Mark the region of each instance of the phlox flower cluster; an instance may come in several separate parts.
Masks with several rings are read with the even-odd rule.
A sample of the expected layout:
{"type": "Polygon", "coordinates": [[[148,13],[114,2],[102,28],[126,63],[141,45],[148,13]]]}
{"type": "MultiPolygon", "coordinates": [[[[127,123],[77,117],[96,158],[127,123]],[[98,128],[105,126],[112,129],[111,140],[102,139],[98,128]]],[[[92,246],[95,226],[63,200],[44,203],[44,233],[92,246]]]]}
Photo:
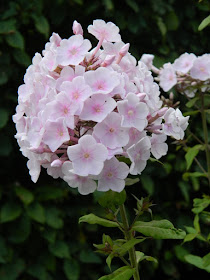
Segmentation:
{"type": "Polygon", "coordinates": [[[210,89],[210,54],[205,54],[201,56],[197,56],[192,53],[184,53],[172,63],[165,63],[161,69],[157,69],[152,65],[154,56],[149,54],[144,54],[141,59],[143,61],[158,75],[157,80],[159,80],[159,85],[165,92],[169,91],[172,87],[176,86],[178,91],[190,97],[194,97],[196,92],[199,90],[202,92],[209,91],[210,89]]]}
{"type": "Polygon", "coordinates": [[[158,86],[144,62],[138,61],[128,52],[130,45],[122,42],[118,27],[110,22],[106,23],[102,20],[94,20],[93,24],[88,27],[88,32],[98,40],[96,47],[92,48],[91,42],[83,37],[83,29],[77,21],[73,23],[73,35],[68,39],[61,39],[58,34],[53,33],[41,54],[36,53],[24,77],[24,84],[18,88],[18,104],[13,120],[16,125],[17,132],[16,137],[22,153],[28,160],[27,165],[33,182],[37,181],[42,167],[54,178],[61,178],[82,194],[88,194],[96,190],[103,191],[113,190],[119,192],[125,188],[125,179],[129,174],[138,175],[143,171],[151,155],[158,159],[166,154],[168,149],[166,142],[167,136],[171,136],[179,140],[184,138],[184,131],[188,124],[188,117],[184,117],[179,109],[163,107],[158,86]]]}

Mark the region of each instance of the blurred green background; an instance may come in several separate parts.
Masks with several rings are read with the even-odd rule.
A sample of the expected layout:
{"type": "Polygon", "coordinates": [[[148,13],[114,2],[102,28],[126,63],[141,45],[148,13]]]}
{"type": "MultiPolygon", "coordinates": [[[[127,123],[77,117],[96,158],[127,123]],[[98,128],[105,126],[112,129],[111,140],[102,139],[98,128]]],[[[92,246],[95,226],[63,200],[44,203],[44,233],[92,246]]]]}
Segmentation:
{"type": "MultiPolygon", "coordinates": [[[[1,160],[0,179],[0,280],[31,280],[35,279],[44,280],[95,280],[109,271],[105,263],[105,258],[93,252],[93,243],[101,243],[101,237],[103,232],[114,237],[119,233],[91,225],[78,225],[78,220],[80,216],[91,212],[104,215],[105,211],[97,205],[94,195],[80,196],[75,189],[71,189],[62,181],[53,179],[43,170],[37,184],[31,182],[26,165],[27,160],[21,154],[14,138],[15,128],[12,119],[17,103],[17,89],[23,82],[23,77],[27,68],[30,64],[35,52],[41,52],[50,35],[54,32],[58,33],[63,39],[72,36],[72,24],[75,19],[82,24],[85,37],[90,39],[95,44],[94,38],[86,32],[88,26],[95,19],[102,19],[114,22],[121,30],[122,41],[131,43],[130,51],[138,60],[144,52],[155,54],[155,65],[160,66],[166,62],[171,61],[184,52],[192,52],[198,55],[209,52],[210,28],[206,28],[198,33],[198,27],[201,21],[210,13],[210,1],[168,0],[123,0],[119,1],[109,0],[93,0],[89,1],[79,0],[22,0],[10,1],[0,0],[0,111],[0,156],[1,160]]],[[[194,197],[201,197],[203,193],[207,193],[207,180],[194,178],[190,180],[182,176],[186,171],[186,164],[183,150],[176,151],[176,146],[170,140],[169,154],[161,160],[165,165],[150,162],[140,178],[139,183],[126,189],[128,197],[126,205],[131,209],[136,205],[131,193],[139,197],[150,195],[154,203],[153,213],[156,218],[166,218],[173,222],[175,226],[184,229],[185,225],[192,226],[194,216],[191,211],[194,197]]],[[[141,275],[143,280],[159,279],[164,280],[176,279],[181,280],[192,277],[205,279],[209,276],[207,272],[187,263],[183,257],[188,252],[200,255],[207,254],[209,249],[206,244],[198,240],[182,245],[180,241],[159,241],[151,240],[139,245],[140,250],[159,259],[159,265],[147,262],[141,264],[141,275]]],[[[190,121],[193,125],[192,130],[198,135],[202,135],[199,118],[192,117],[190,121]]],[[[209,220],[203,219],[202,230],[208,232],[209,220]]],[[[121,264],[114,260],[113,270],[121,264]]],[[[130,210],[130,216],[135,213],[130,210]]],[[[200,160],[204,161],[202,154],[200,160]]],[[[193,167],[195,172],[197,167],[193,167]]]]}

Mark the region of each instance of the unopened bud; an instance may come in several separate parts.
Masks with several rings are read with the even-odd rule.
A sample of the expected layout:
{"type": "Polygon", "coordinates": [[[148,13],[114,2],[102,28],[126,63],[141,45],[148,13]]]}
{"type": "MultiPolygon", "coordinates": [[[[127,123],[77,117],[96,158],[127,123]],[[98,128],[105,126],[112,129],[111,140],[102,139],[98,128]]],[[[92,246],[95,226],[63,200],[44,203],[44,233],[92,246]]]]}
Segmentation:
{"type": "Polygon", "coordinates": [[[102,63],[101,65],[102,67],[106,67],[112,64],[115,59],[116,56],[114,55],[107,55],[105,59],[102,63]]]}
{"type": "Polygon", "coordinates": [[[58,167],[62,166],[63,163],[64,162],[59,159],[54,160],[51,164],[51,167],[58,167]]]}
{"type": "Polygon", "coordinates": [[[121,49],[119,53],[122,57],[126,55],[129,49],[130,45],[129,43],[128,43],[124,45],[121,49]]]}
{"type": "Polygon", "coordinates": [[[138,93],[137,96],[139,97],[139,101],[143,101],[146,96],[146,93],[138,93]]]}
{"type": "Polygon", "coordinates": [[[164,107],[160,109],[157,113],[158,116],[161,117],[167,112],[168,108],[169,107],[164,107]]]}
{"type": "Polygon", "coordinates": [[[72,26],[73,32],[75,35],[82,35],[83,37],[83,30],[81,24],[79,23],[75,20],[73,23],[73,28],[72,26]]]}
{"type": "Polygon", "coordinates": [[[173,92],[170,92],[169,97],[170,100],[173,100],[174,99],[174,95],[173,92]]]}
{"type": "Polygon", "coordinates": [[[197,84],[194,80],[191,84],[192,86],[196,86],[197,84]]]}

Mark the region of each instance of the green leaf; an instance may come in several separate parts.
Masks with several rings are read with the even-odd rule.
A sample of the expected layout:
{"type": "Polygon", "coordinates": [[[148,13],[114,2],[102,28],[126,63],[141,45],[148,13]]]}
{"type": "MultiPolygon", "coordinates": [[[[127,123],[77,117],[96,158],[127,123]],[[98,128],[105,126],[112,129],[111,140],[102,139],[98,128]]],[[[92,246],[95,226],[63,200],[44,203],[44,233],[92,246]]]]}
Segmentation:
{"type": "Polygon", "coordinates": [[[79,257],[81,262],[86,263],[95,263],[100,264],[102,261],[100,257],[93,252],[94,251],[89,250],[85,249],[87,250],[83,250],[80,252],[80,256],[79,257]]]}
{"type": "Polygon", "coordinates": [[[9,222],[14,220],[18,218],[20,215],[22,211],[22,209],[20,205],[16,203],[12,202],[8,202],[4,204],[1,209],[0,218],[1,223],[9,222]]]}
{"type": "Polygon", "coordinates": [[[125,243],[119,247],[116,251],[120,256],[122,256],[137,244],[142,242],[147,238],[136,239],[134,238],[130,240],[125,243]]]}
{"type": "Polygon", "coordinates": [[[199,100],[199,97],[195,97],[193,98],[189,101],[186,103],[186,107],[189,108],[193,107],[197,100],[199,100]]]}
{"type": "Polygon", "coordinates": [[[192,212],[196,214],[199,214],[200,213],[206,208],[210,205],[210,196],[208,196],[204,195],[202,199],[198,198],[195,198],[193,201],[193,207],[192,212]]]}
{"type": "Polygon", "coordinates": [[[31,218],[37,222],[41,223],[45,223],[45,212],[43,206],[37,202],[35,202],[31,204],[27,207],[26,211],[29,217],[31,218]]]}
{"type": "Polygon", "coordinates": [[[131,0],[126,0],[126,4],[136,13],[140,12],[139,11],[139,7],[137,3],[135,2],[137,1],[131,0]]]}
{"type": "Polygon", "coordinates": [[[65,259],[63,267],[65,274],[68,280],[79,280],[80,272],[80,267],[79,265],[74,259],[70,260],[65,259]]]}
{"type": "Polygon", "coordinates": [[[111,270],[111,264],[112,260],[115,256],[114,253],[113,253],[109,254],[110,255],[106,258],[106,262],[110,270],[111,270]]]}
{"type": "Polygon", "coordinates": [[[113,272],[112,274],[104,276],[98,279],[99,280],[128,280],[131,278],[135,271],[135,268],[130,268],[129,266],[125,266],[123,267],[122,267],[113,272]]]}
{"type": "Polygon", "coordinates": [[[179,26],[179,19],[175,12],[173,11],[169,12],[166,16],[166,25],[168,30],[177,30],[177,29],[179,26]]]}
{"type": "Polygon", "coordinates": [[[161,17],[157,17],[156,22],[157,20],[157,24],[163,38],[166,34],[167,32],[167,29],[165,23],[164,23],[162,18],[161,17]]]}
{"type": "Polygon", "coordinates": [[[16,29],[15,25],[16,23],[17,22],[13,19],[11,19],[9,20],[1,21],[0,24],[0,34],[7,34],[14,33],[16,29]]]}
{"type": "Polygon", "coordinates": [[[56,236],[57,232],[53,229],[49,228],[45,228],[45,230],[42,234],[43,237],[50,243],[54,243],[56,239],[56,236]]]}
{"type": "Polygon", "coordinates": [[[18,219],[16,223],[12,223],[9,234],[8,235],[8,240],[13,243],[18,244],[23,242],[27,239],[30,234],[31,230],[31,224],[30,219],[28,216],[24,215],[19,219],[18,219]]]}
{"type": "Polygon", "coordinates": [[[6,126],[6,125],[8,121],[9,115],[8,111],[3,108],[0,108],[0,129],[6,126]]]}
{"type": "Polygon", "coordinates": [[[208,272],[210,272],[210,266],[209,264],[206,268],[203,264],[203,259],[200,257],[195,255],[189,254],[185,256],[185,260],[189,263],[201,269],[203,269],[207,271],[208,272]]]}
{"type": "Polygon", "coordinates": [[[203,267],[207,267],[210,266],[210,253],[209,253],[203,257],[203,267]]]}
{"type": "Polygon", "coordinates": [[[119,225],[115,222],[102,218],[99,217],[93,214],[87,214],[89,215],[85,215],[79,218],[79,223],[85,222],[91,224],[96,224],[101,225],[105,227],[118,227],[119,225]]]}
{"type": "Polygon", "coordinates": [[[191,241],[197,237],[198,233],[197,232],[195,233],[190,233],[185,236],[183,243],[191,241]]]}
{"type": "Polygon", "coordinates": [[[24,51],[20,49],[14,49],[13,52],[13,56],[17,63],[25,67],[28,67],[31,63],[31,59],[29,55],[24,51]]]}
{"type": "Polygon", "coordinates": [[[36,190],[36,195],[38,200],[41,201],[55,200],[60,198],[64,197],[66,193],[62,188],[51,186],[43,186],[37,189],[36,190]]]}
{"type": "Polygon", "coordinates": [[[210,24],[210,15],[204,19],[200,24],[198,28],[198,31],[201,31],[202,30],[210,24]]]}
{"type": "Polygon", "coordinates": [[[148,236],[152,237],[156,239],[182,239],[184,238],[186,234],[183,230],[174,228],[173,224],[167,220],[160,220],[158,221],[154,220],[149,222],[144,222],[140,221],[136,222],[132,228],[132,229],[145,235],[148,236]]]}
{"type": "Polygon", "coordinates": [[[44,34],[46,38],[49,36],[49,32],[50,28],[49,24],[47,20],[44,16],[34,16],[35,28],[36,26],[37,31],[38,31],[43,34],[44,34]]]}
{"type": "Polygon", "coordinates": [[[52,207],[49,207],[45,209],[45,211],[46,223],[51,227],[55,229],[59,229],[63,227],[63,220],[59,217],[61,212],[56,208],[52,207]]]}
{"type": "Polygon", "coordinates": [[[189,177],[206,177],[206,174],[199,172],[185,172],[182,176],[182,177],[184,181],[188,181],[189,179],[189,177]]]}
{"type": "Polygon", "coordinates": [[[17,280],[19,275],[21,274],[25,267],[25,264],[23,260],[21,259],[15,259],[17,260],[13,263],[5,264],[0,268],[0,279],[3,280],[17,280]]]}
{"type": "Polygon", "coordinates": [[[198,213],[197,215],[196,213],[194,220],[194,222],[193,223],[195,228],[197,232],[200,232],[199,217],[198,213]]]}
{"type": "Polygon", "coordinates": [[[126,178],[125,181],[125,186],[131,186],[139,182],[141,180],[138,178],[126,178]]]}
{"type": "Polygon", "coordinates": [[[26,189],[20,186],[16,186],[15,189],[15,191],[20,200],[26,205],[28,205],[33,202],[34,198],[34,197],[33,193],[26,189]]]}
{"type": "Polygon", "coordinates": [[[49,244],[49,251],[55,256],[61,258],[65,258],[69,259],[70,258],[69,249],[68,245],[63,241],[59,240],[58,240],[53,244],[49,244]]]}
{"type": "Polygon", "coordinates": [[[142,175],[141,178],[141,182],[143,187],[147,192],[149,195],[153,195],[154,191],[154,182],[151,177],[152,176],[142,175]]]}
{"type": "Polygon", "coordinates": [[[24,48],[24,38],[19,31],[14,32],[16,33],[9,34],[6,36],[6,40],[9,46],[23,50],[24,48]]]}
{"type": "Polygon", "coordinates": [[[113,209],[111,210],[115,211],[117,206],[117,208],[125,202],[126,198],[126,194],[125,190],[121,191],[120,193],[110,190],[108,191],[103,193],[99,195],[98,199],[97,199],[99,204],[103,207],[106,208],[113,209]]]}
{"type": "Polygon", "coordinates": [[[42,280],[47,280],[47,276],[48,274],[44,265],[39,263],[35,263],[31,265],[30,265],[28,269],[27,268],[27,273],[37,279],[42,280]]]}
{"type": "Polygon", "coordinates": [[[199,151],[202,147],[202,145],[195,145],[194,147],[190,148],[188,148],[186,155],[185,153],[185,157],[187,164],[187,170],[189,169],[192,164],[192,163],[194,159],[197,155],[199,152],[199,151]]]}
{"type": "Polygon", "coordinates": [[[157,263],[158,263],[158,260],[155,258],[151,256],[147,256],[143,254],[145,253],[138,251],[136,251],[136,255],[137,263],[138,263],[144,260],[151,261],[157,263]]]}

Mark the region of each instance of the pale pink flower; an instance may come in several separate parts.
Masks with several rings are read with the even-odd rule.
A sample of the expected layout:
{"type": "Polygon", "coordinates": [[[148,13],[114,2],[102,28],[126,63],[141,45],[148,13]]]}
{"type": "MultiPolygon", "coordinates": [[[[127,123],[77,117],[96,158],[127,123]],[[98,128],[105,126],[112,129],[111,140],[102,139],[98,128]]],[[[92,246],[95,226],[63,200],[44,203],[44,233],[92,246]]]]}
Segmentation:
{"type": "Polygon", "coordinates": [[[128,175],[129,171],[129,167],[123,162],[119,162],[114,156],[112,159],[105,161],[103,171],[99,174],[98,179],[98,191],[107,191],[111,189],[112,190],[117,192],[121,192],[124,189],[125,185],[125,180],[124,180],[128,175]]]}
{"type": "Polygon", "coordinates": [[[196,56],[192,53],[188,54],[190,53],[185,53],[180,56],[180,57],[175,60],[173,64],[173,68],[177,71],[181,72],[185,74],[192,68],[193,64],[193,63],[196,59],[196,56]]]}
{"type": "Polygon", "coordinates": [[[153,156],[157,159],[158,159],[167,154],[168,149],[168,145],[164,142],[167,140],[167,136],[164,134],[156,135],[158,134],[152,134],[152,137],[150,138],[151,144],[151,152],[153,156]]]}
{"type": "Polygon", "coordinates": [[[98,19],[93,21],[93,25],[89,25],[88,28],[88,32],[93,35],[99,40],[104,40],[110,42],[116,42],[121,41],[121,37],[119,33],[119,29],[114,23],[110,22],[106,23],[104,20],[100,20],[98,19]]]}
{"type": "Polygon", "coordinates": [[[160,83],[159,83],[161,88],[166,92],[170,90],[175,84],[176,86],[177,81],[176,74],[174,69],[171,63],[167,63],[163,65],[163,69],[160,70],[159,79],[160,79],[160,83]]]}
{"type": "MultiPolygon", "coordinates": [[[[27,162],[27,166],[29,170],[29,173],[31,177],[31,180],[35,183],[36,183],[39,177],[41,170],[41,165],[37,159],[35,155],[34,156],[31,156],[27,162]]],[[[32,155],[32,153],[30,154],[32,155]]]]}
{"type": "Polygon", "coordinates": [[[128,148],[139,141],[142,138],[146,136],[146,131],[144,130],[141,132],[135,128],[133,127],[129,129],[129,140],[128,144],[124,147],[127,149],[128,148]]]}
{"type": "Polygon", "coordinates": [[[48,120],[46,123],[45,127],[45,131],[42,139],[44,144],[48,145],[52,152],[54,152],[65,142],[69,140],[70,140],[70,138],[67,127],[66,128],[65,120],[64,118],[60,118],[55,121],[48,120]]]}
{"type": "Polygon", "coordinates": [[[134,175],[141,174],[141,172],[145,169],[147,161],[148,160],[150,156],[150,152],[151,144],[149,139],[147,136],[138,141],[138,142],[127,149],[127,153],[132,163],[130,167],[130,174],[134,175]]]}
{"type": "Polygon", "coordinates": [[[167,135],[172,136],[176,139],[179,140],[181,139],[182,140],[184,136],[184,132],[186,129],[188,125],[189,116],[185,117],[184,117],[179,109],[177,109],[169,108],[167,112],[165,113],[164,118],[165,122],[163,125],[163,132],[167,135]]]}
{"type": "Polygon", "coordinates": [[[108,153],[107,149],[106,148],[103,144],[99,143],[97,143],[95,139],[90,135],[84,135],[79,139],[78,144],[71,146],[68,147],[67,152],[69,158],[72,162],[74,171],[77,174],[81,176],[88,176],[89,174],[94,175],[98,175],[102,170],[104,165],[104,161],[107,159],[108,153]]]}
{"type": "Polygon", "coordinates": [[[193,66],[190,71],[190,74],[192,78],[201,80],[202,81],[206,81],[204,80],[210,79],[210,55],[204,55],[200,57],[199,57],[194,61],[193,66]]]}
{"type": "Polygon", "coordinates": [[[140,60],[142,62],[147,66],[147,67],[149,71],[152,67],[153,63],[154,55],[150,54],[143,54],[140,60]]]}
{"type": "Polygon", "coordinates": [[[72,28],[73,29],[73,33],[76,35],[80,35],[79,34],[83,36],[83,30],[81,24],[79,23],[75,20],[74,20],[72,28]]]}
{"type": "Polygon", "coordinates": [[[114,112],[112,112],[100,123],[96,124],[93,131],[93,135],[97,137],[100,141],[102,143],[107,147],[113,149],[124,146],[128,143],[129,139],[128,130],[125,128],[121,127],[121,117],[118,113],[114,112]]]}
{"type": "Polygon", "coordinates": [[[85,67],[84,67],[80,65],[76,65],[74,70],[73,68],[69,66],[65,66],[61,71],[59,78],[56,81],[56,89],[60,91],[61,90],[60,87],[64,81],[72,81],[75,77],[79,76],[83,76],[83,75],[85,72],[85,67]]]}
{"type": "Polygon", "coordinates": [[[79,105],[74,103],[65,91],[61,92],[56,96],[56,99],[47,105],[46,112],[46,114],[48,110],[48,118],[51,120],[55,120],[62,117],[63,118],[65,119],[65,122],[68,128],[74,129],[75,125],[74,120],[74,115],[77,110],[78,110],[79,106],[79,105]]]}
{"type": "Polygon", "coordinates": [[[62,171],[64,175],[63,177],[64,181],[66,181],[70,187],[74,188],[78,188],[79,193],[83,195],[87,195],[94,192],[96,190],[97,186],[96,182],[88,176],[80,176],[74,173],[73,167],[71,162],[70,161],[66,161],[62,166],[62,171]]]}
{"type": "Polygon", "coordinates": [[[102,67],[101,67],[94,71],[89,71],[85,72],[84,77],[84,78],[86,82],[91,88],[93,92],[93,93],[97,93],[106,94],[111,92],[115,87],[119,85],[120,81],[117,74],[114,72],[109,70],[109,69],[102,67]]]}
{"type": "Polygon", "coordinates": [[[79,115],[83,109],[84,101],[89,98],[88,97],[92,95],[92,91],[90,87],[86,84],[84,78],[80,76],[75,78],[70,82],[66,81],[62,83],[60,89],[66,92],[66,94],[73,104],[75,107],[76,105],[78,109],[75,112],[76,115],[79,115]]]}
{"type": "Polygon", "coordinates": [[[82,111],[80,115],[80,118],[83,120],[90,120],[98,122],[100,122],[104,120],[108,114],[112,112],[116,106],[116,101],[112,98],[108,96],[100,94],[96,94],[92,96],[87,100],[86,100],[82,111]]]}
{"type": "Polygon", "coordinates": [[[82,62],[89,49],[91,48],[91,44],[89,40],[86,39],[84,40],[82,35],[73,35],[67,40],[68,39],[63,39],[60,44],[60,47],[58,47],[57,52],[57,62],[58,64],[63,66],[72,65],[72,64],[77,65],[81,62],[82,62]]]}
{"type": "Polygon", "coordinates": [[[149,112],[148,108],[146,104],[142,102],[139,102],[139,98],[136,94],[132,93],[129,93],[124,100],[117,102],[117,106],[119,113],[122,117],[122,126],[125,127],[134,127],[140,131],[144,131],[143,130],[147,125],[147,116],[149,112]]]}

